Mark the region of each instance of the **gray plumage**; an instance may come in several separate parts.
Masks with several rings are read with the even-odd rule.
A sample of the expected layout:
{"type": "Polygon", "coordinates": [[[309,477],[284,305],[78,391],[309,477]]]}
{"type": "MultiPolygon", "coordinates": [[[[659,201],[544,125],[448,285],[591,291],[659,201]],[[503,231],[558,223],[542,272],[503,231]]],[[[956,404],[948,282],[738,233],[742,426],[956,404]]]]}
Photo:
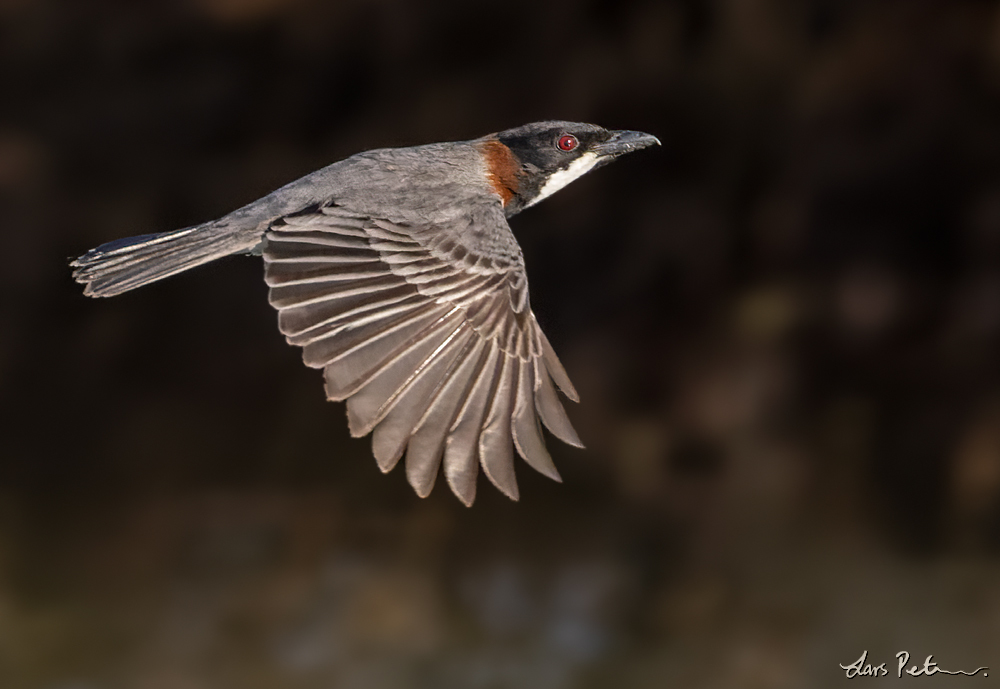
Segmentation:
{"type": "MultiPolygon", "coordinates": [[[[522,253],[507,223],[507,217],[538,198],[505,197],[506,189],[497,187],[496,163],[483,151],[505,133],[473,141],[364,152],[319,170],[217,220],[186,229],[103,244],[71,263],[88,296],[111,296],[233,253],[262,253],[270,302],[278,311],[279,328],[289,343],[302,348],[305,365],[323,370],[328,400],[346,400],[350,432],[356,437],[372,433],[373,453],[380,469],[388,473],[405,455],[406,477],[419,496],[429,495],[441,466],[451,490],[468,506],[475,498],[478,467],[507,496],[518,499],[513,460],[515,448],[531,467],[555,480],[561,480],[545,446],[538,419],[563,442],[583,447],[557,395],[556,386],[574,402],[578,396],[531,310],[522,253]]],[[[592,125],[552,122],[527,125],[533,137],[544,131],[608,132],[592,125]]],[[[525,189],[538,190],[553,172],[567,169],[569,161],[533,181],[521,170],[525,189]]]]}

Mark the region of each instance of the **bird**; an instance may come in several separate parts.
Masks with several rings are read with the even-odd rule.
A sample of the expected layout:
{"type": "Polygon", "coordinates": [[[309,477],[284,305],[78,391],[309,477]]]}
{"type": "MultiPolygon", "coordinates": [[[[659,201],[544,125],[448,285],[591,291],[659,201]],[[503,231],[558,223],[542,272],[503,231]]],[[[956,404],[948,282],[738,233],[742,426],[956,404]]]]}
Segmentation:
{"type": "Polygon", "coordinates": [[[372,452],[380,470],[387,473],[403,459],[407,479],[418,496],[428,497],[440,472],[463,505],[474,504],[479,468],[504,495],[518,501],[514,451],[543,476],[562,482],[544,441],[541,424],[564,443],[583,449],[556,390],[575,403],[580,398],[531,309],[524,259],[507,219],[552,195],[583,175],[628,153],[661,143],[653,134],[564,121],[534,122],[472,140],[364,151],[324,167],[216,220],[178,230],[119,239],[98,246],[72,261],[73,277],[90,297],[110,297],[235,253],[262,256],[270,303],[278,312],[278,328],[289,344],[301,347],[305,365],[323,370],[327,400],[345,401],[349,431],[354,438],[372,434],[372,452]]]}

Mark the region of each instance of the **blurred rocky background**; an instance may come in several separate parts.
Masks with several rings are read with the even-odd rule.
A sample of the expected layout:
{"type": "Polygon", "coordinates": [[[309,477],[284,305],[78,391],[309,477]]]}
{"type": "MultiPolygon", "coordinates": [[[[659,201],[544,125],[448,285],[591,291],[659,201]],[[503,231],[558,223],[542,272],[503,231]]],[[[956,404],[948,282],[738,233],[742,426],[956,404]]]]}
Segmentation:
{"type": "Polygon", "coordinates": [[[862,651],[891,671],[878,685],[897,685],[894,653],[906,650],[919,665],[929,653],[945,669],[994,668],[988,678],[933,676],[933,687],[988,686],[1000,670],[1000,2],[966,0],[694,0],[412,3],[402,0],[196,0],[140,3],[0,0],[0,686],[5,689],[532,688],[838,688],[862,651]],[[512,223],[525,251],[535,310],[582,395],[570,411],[588,450],[549,443],[566,482],[558,486],[519,464],[522,502],[511,504],[481,478],[478,503],[467,510],[439,483],[429,500],[415,498],[401,470],[381,476],[365,440],[349,439],[342,406],[324,402],[321,380],[279,336],[257,259],[235,257],[111,300],[87,300],[70,278],[66,260],[112,238],[177,228],[217,217],[327,163],[368,148],[462,139],[548,117],[654,132],[665,142],[580,181],[512,223]]]}

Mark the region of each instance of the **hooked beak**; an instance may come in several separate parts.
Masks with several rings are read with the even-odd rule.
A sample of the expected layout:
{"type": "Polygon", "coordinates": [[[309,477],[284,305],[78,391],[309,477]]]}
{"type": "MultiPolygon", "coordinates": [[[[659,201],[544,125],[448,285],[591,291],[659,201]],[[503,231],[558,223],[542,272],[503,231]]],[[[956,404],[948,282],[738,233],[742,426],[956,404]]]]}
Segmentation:
{"type": "Polygon", "coordinates": [[[649,147],[653,145],[661,145],[659,139],[653,135],[637,131],[620,130],[611,132],[612,136],[608,140],[593,147],[593,151],[601,157],[613,158],[649,147]]]}

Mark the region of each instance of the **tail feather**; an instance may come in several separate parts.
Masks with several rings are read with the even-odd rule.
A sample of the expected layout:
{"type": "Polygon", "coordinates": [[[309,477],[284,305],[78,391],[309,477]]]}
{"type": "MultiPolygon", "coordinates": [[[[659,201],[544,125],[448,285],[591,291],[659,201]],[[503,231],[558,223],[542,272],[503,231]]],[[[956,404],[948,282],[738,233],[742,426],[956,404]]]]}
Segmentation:
{"type": "Polygon", "coordinates": [[[201,225],[163,233],[138,236],[109,242],[91,250],[71,263],[74,279],[85,286],[84,295],[96,297],[112,296],[170,276],[229,254],[248,251],[253,247],[237,240],[229,230],[219,226],[201,225]]]}

